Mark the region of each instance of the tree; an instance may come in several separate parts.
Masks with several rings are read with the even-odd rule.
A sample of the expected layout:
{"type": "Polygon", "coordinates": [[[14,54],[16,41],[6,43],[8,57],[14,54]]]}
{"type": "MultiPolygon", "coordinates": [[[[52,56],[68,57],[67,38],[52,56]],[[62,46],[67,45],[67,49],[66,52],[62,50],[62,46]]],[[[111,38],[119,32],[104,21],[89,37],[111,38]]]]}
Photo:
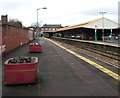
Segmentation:
{"type": "Polygon", "coordinates": [[[8,23],[9,25],[17,27],[22,27],[22,22],[16,19],[10,19],[8,23]]]}

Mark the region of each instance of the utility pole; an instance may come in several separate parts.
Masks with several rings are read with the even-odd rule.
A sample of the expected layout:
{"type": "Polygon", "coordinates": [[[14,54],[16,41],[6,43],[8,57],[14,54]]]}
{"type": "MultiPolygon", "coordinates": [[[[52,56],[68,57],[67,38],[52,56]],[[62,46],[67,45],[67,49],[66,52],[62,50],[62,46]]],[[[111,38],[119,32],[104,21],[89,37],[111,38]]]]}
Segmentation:
{"type": "Polygon", "coordinates": [[[103,11],[98,13],[102,14],[102,31],[103,43],[104,41],[104,14],[107,13],[103,11]]]}

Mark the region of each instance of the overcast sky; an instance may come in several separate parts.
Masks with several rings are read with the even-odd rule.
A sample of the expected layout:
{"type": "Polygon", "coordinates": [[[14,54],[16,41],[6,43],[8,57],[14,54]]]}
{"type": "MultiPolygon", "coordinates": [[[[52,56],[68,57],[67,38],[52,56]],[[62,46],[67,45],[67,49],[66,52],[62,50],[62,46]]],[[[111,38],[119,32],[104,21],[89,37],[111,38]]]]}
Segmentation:
{"type": "Polygon", "coordinates": [[[9,19],[16,19],[21,20],[24,26],[29,26],[33,23],[36,23],[37,19],[36,20],[37,14],[37,8],[47,7],[47,9],[40,9],[39,12],[38,16],[39,18],[39,22],[41,22],[41,24],[61,24],[64,26],[73,25],[99,18],[102,16],[99,12],[102,11],[104,11],[108,13],[104,14],[104,17],[116,22],[118,22],[118,3],[120,0],[0,0],[0,15],[8,15],[9,19]]]}

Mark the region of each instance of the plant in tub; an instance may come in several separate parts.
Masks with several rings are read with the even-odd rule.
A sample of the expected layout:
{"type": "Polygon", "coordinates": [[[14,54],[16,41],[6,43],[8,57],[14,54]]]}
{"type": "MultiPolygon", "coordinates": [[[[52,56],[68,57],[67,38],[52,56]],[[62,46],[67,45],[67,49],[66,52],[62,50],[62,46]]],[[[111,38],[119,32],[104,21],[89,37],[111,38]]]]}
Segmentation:
{"type": "Polygon", "coordinates": [[[31,63],[35,62],[35,58],[33,57],[16,57],[9,59],[8,64],[19,63],[31,63]]]}

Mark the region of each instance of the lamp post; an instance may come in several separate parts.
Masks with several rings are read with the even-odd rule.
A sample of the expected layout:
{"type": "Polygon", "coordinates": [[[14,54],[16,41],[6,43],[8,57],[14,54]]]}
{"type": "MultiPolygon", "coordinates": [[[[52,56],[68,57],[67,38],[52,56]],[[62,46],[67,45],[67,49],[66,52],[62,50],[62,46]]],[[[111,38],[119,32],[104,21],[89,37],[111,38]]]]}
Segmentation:
{"type": "Polygon", "coordinates": [[[38,20],[38,11],[41,9],[48,9],[45,7],[41,8],[38,8],[37,11],[37,16],[36,29],[36,35],[37,39],[36,37],[36,43],[39,43],[40,41],[39,36],[39,32],[38,27],[39,29],[38,20]]]}
{"type": "Polygon", "coordinates": [[[107,12],[100,12],[98,13],[102,14],[102,31],[103,43],[104,41],[104,14],[107,12]]]}

